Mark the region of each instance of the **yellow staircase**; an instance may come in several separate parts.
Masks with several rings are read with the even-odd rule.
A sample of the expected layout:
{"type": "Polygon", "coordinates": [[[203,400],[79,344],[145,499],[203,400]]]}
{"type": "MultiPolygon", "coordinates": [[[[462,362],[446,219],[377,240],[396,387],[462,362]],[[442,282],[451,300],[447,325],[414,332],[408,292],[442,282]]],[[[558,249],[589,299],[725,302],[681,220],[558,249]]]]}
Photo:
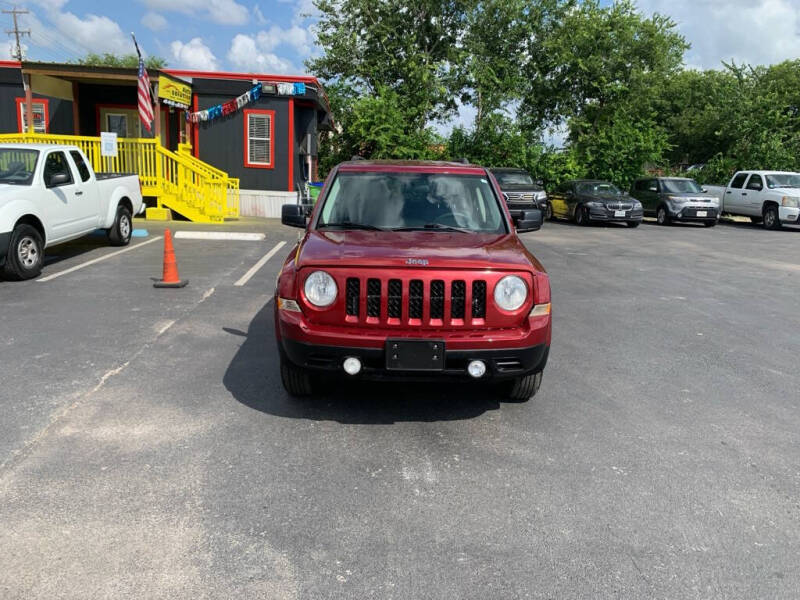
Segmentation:
{"type": "Polygon", "coordinates": [[[0,143],[61,144],[77,146],[86,154],[96,172],[134,173],[139,175],[143,196],[155,197],[158,208],[167,208],[192,221],[206,223],[221,223],[227,218],[237,218],[239,214],[239,180],[230,177],[224,172],[194,157],[190,145],[181,144],[177,152],[173,152],[162,146],[160,140],[143,138],[119,138],[117,157],[101,157],[100,137],[59,135],[47,134],[10,134],[0,134],[0,143]]]}

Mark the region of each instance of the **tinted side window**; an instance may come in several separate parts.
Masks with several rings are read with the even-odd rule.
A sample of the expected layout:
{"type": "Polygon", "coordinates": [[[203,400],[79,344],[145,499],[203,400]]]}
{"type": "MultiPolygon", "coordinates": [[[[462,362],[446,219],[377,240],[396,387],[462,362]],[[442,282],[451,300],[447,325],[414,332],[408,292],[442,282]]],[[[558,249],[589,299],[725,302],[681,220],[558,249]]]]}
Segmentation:
{"type": "Polygon", "coordinates": [[[747,177],[748,173],[738,173],[735,177],[731,183],[731,188],[742,188],[747,177]]]}
{"type": "Polygon", "coordinates": [[[73,183],[72,173],[64,153],[62,152],[52,152],[47,157],[44,167],[44,179],[45,185],[50,186],[51,184],[51,178],[55,175],[63,173],[67,175],[67,181],[59,185],[68,185],[73,183]]]}
{"type": "Polygon", "coordinates": [[[85,182],[90,179],[90,172],[81,155],[78,151],[71,151],[70,154],[77,168],[80,175],[82,181],[85,182]]]}
{"type": "Polygon", "coordinates": [[[747,184],[747,189],[754,190],[759,190],[763,189],[763,181],[761,176],[757,174],[753,174],[750,178],[747,184]]]}
{"type": "Polygon", "coordinates": [[[640,191],[647,189],[646,182],[645,180],[637,180],[635,183],[634,188],[635,190],[640,191]]]}

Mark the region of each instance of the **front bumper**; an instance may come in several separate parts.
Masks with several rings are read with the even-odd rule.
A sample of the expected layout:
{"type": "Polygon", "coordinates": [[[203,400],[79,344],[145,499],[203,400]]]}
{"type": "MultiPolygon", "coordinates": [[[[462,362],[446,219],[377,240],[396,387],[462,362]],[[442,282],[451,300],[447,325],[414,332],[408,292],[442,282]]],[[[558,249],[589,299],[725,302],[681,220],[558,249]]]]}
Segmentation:
{"type": "Polygon", "coordinates": [[[800,224],[800,208],[796,208],[786,207],[781,206],[779,209],[779,220],[784,223],[795,224],[800,224]]]}
{"type": "Polygon", "coordinates": [[[2,232],[0,235],[0,266],[4,264],[9,249],[12,232],[2,232]]]}
{"type": "Polygon", "coordinates": [[[283,338],[279,343],[283,355],[295,365],[316,371],[334,374],[339,373],[346,376],[341,368],[346,357],[357,357],[362,362],[362,371],[354,378],[371,379],[395,379],[428,381],[446,378],[476,381],[467,374],[467,363],[472,360],[483,360],[487,367],[487,372],[479,381],[497,381],[506,380],[542,371],[546,364],[549,352],[549,345],[540,344],[533,347],[501,349],[445,350],[444,370],[431,372],[390,370],[386,370],[386,356],[384,348],[367,348],[313,345],[283,338]]]}
{"type": "Polygon", "coordinates": [[[620,215],[618,216],[616,211],[603,208],[590,207],[588,214],[590,221],[617,222],[641,222],[643,219],[643,212],[641,209],[637,210],[626,210],[624,216],[620,215]]]}
{"type": "Polygon", "coordinates": [[[690,204],[686,205],[678,205],[670,208],[670,216],[673,220],[684,221],[709,221],[716,220],[719,216],[719,210],[717,206],[706,204],[690,204]],[[698,215],[698,212],[705,212],[705,215],[698,215]]]}

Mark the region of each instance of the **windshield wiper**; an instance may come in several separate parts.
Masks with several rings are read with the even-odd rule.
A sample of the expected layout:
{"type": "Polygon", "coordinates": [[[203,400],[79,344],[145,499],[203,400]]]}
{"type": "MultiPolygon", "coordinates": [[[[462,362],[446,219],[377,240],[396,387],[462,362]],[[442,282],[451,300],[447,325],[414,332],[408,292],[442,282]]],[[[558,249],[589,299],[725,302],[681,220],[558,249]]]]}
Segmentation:
{"type": "Polygon", "coordinates": [[[422,226],[404,227],[393,228],[390,230],[394,232],[413,231],[423,231],[427,230],[456,232],[463,233],[473,233],[472,231],[467,229],[435,223],[428,223],[422,226]]]}
{"type": "Polygon", "coordinates": [[[340,221],[342,222],[326,223],[321,225],[317,228],[323,228],[336,227],[344,229],[377,231],[387,231],[383,228],[363,223],[355,223],[348,221],[340,221]]]}

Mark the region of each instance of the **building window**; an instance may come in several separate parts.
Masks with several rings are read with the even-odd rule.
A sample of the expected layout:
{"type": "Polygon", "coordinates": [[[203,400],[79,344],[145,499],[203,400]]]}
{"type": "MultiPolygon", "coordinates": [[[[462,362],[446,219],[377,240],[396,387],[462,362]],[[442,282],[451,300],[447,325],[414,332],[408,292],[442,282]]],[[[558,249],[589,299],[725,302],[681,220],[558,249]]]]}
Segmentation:
{"type": "MultiPolygon", "coordinates": [[[[49,103],[47,99],[43,99],[37,98],[32,101],[33,123],[35,133],[48,133],[49,125],[49,103]]],[[[20,133],[25,133],[28,131],[27,122],[27,115],[25,98],[16,98],[18,122],[18,128],[20,133]]]]}
{"type": "Polygon", "coordinates": [[[256,168],[272,168],[274,164],[274,111],[268,110],[244,110],[244,166],[256,168]]]}

